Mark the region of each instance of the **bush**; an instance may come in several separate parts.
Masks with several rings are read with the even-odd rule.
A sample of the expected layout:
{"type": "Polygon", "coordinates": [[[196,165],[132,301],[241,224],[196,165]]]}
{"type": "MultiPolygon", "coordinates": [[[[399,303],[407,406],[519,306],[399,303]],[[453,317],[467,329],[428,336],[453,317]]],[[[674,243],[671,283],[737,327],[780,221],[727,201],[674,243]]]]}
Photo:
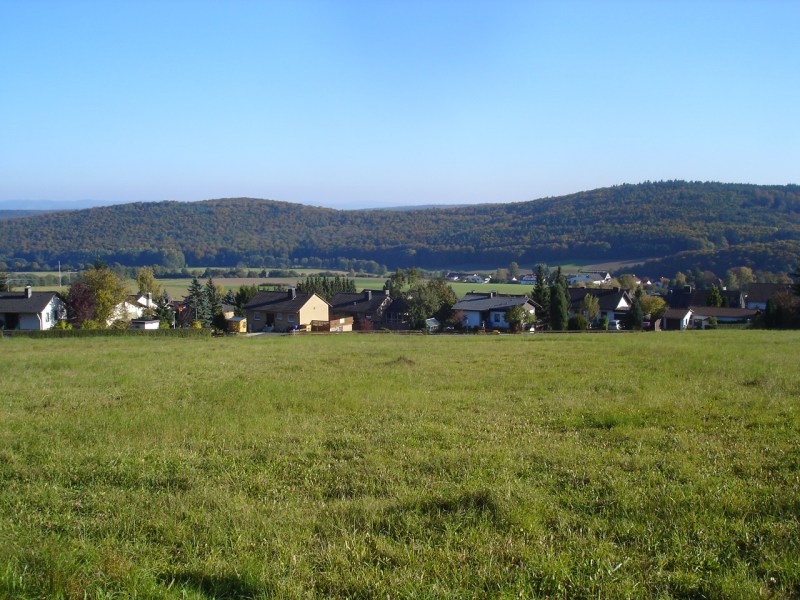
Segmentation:
{"type": "MultiPolygon", "coordinates": [[[[569,318],[568,323],[568,330],[575,331],[583,331],[588,329],[588,323],[586,319],[583,315],[578,314],[569,318]]],[[[607,323],[606,326],[607,329],[607,323]]]]}

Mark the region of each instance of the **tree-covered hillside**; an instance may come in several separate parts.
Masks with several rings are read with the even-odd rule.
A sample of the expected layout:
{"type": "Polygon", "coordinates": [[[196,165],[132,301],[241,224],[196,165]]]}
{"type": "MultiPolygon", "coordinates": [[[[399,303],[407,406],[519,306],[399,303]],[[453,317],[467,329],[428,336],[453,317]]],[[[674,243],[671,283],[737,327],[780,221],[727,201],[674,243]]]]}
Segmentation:
{"type": "MultiPolygon", "coordinates": [[[[327,261],[343,258],[376,261],[391,268],[412,265],[429,268],[463,265],[492,267],[512,260],[524,265],[568,260],[599,260],[670,257],[685,251],[692,258],[710,259],[720,252],[735,254],[738,248],[747,248],[748,256],[759,263],[761,254],[791,262],[785,251],[800,244],[800,186],[765,186],[675,181],[618,186],[528,202],[414,210],[370,210],[344,211],[255,199],[226,199],[187,203],[171,202],[127,204],[0,221],[0,259],[21,258],[42,263],[91,261],[98,258],[130,265],[150,264],[223,266],[244,262],[254,267],[315,257],[327,261]]],[[[780,270],[789,270],[795,265],[781,263],[780,270]]]]}

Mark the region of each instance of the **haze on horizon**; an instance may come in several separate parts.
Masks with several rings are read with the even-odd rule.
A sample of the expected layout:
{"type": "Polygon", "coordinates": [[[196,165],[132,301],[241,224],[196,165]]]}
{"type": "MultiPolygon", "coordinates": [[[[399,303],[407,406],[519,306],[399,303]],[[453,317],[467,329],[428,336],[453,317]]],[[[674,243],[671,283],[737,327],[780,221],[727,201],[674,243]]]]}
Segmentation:
{"type": "Polygon", "coordinates": [[[384,207],[524,201],[624,183],[671,179],[770,184],[798,183],[800,159],[800,44],[795,40],[800,4],[789,0],[638,2],[634,1],[494,2],[447,1],[390,3],[313,1],[290,2],[23,2],[0,0],[0,206],[16,200],[18,209],[36,198],[60,204],[88,198],[98,203],[252,197],[339,208],[384,207]]]}

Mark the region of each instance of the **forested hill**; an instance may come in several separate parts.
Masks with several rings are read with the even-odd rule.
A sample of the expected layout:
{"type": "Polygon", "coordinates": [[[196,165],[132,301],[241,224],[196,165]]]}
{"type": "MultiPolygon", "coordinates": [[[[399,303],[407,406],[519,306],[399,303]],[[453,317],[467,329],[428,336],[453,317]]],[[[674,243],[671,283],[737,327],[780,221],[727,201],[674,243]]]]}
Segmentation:
{"type": "Polygon", "coordinates": [[[735,263],[737,248],[748,248],[746,265],[757,269],[769,260],[773,248],[780,248],[780,270],[792,270],[800,244],[800,186],[765,186],[677,181],[615,186],[561,197],[517,203],[408,210],[367,210],[345,211],[248,198],[214,200],[188,203],[170,202],[125,204],[0,221],[0,260],[17,257],[38,263],[89,262],[97,258],[129,265],[154,264],[224,266],[243,262],[250,266],[271,265],[315,257],[328,264],[338,258],[374,261],[392,268],[412,265],[425,268],[465,265],[490,268],[516,261],[525,267],[541,262],[671,257],[681,252],[705,260],[722,251],[735,263]]]}

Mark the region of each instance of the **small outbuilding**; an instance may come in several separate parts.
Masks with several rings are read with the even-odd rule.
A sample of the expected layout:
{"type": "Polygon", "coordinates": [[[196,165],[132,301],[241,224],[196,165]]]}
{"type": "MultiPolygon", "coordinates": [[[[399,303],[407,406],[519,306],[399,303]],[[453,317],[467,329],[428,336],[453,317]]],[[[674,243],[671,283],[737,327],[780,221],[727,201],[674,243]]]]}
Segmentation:
{"type": "Polygon", "coordinates": [[[241,333],[247,333],[247,319],[244,317],[238,317],[234,316],[232,317],[226,318],[226,324],[228,333],[232,333],[236,334],[241,333]]]}
{"type": "Polygon", "coordinates": [[[155,330],[159,329],[160,325],[160,320],[144,319],[133,319],[130,323],[129,329],[142,330],[155,330]]]}

